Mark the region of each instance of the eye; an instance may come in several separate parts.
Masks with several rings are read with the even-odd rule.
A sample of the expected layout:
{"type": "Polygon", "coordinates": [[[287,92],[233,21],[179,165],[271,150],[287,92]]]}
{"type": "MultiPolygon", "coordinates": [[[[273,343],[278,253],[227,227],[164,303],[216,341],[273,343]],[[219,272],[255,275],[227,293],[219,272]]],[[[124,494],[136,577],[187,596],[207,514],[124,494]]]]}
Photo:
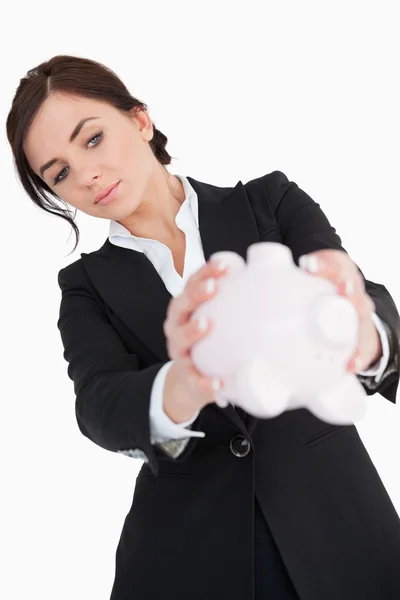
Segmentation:
{"type": "MultiPolygon", "coordinates": [[[[88,148],[89,149],[99,145],[100,142],[103,136],[103,132],[101,131],[87,141],[86,148],[88,148]],[[98,139],[94,145],[88,147],[88,145],[91,141],[96,139],[97,137],[98,139]]],[[[53,185],[55,185],[66,178],[66,176],[62,177],[60,177],[63,172],[65,169],[64,167],[53,181],[53,185]]]]}

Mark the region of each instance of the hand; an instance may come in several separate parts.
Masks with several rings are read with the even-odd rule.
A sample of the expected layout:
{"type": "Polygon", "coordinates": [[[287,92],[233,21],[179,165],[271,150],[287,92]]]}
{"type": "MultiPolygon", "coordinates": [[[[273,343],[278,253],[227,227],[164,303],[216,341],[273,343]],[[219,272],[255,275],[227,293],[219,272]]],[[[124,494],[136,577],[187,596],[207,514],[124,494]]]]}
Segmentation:
{"type": "Polygon", "coordinates": [[[164,409],[168,416],[176,422],[182,422],[187,420],[198,410],[215,401],[215,393],[223,388],[223,382],[212,378],[205,377],[198,371],[193,362],[190,354],[192,345],[211,331],[212,325],[206,318],[195,321],[190,317],[201,303],[214,296],[217,291],[217,279],[226,272],[226,267],[219,268],[221,262],[211,259],[188,280],[182,293],[170,301],[167,311],[167,317],[163,326],[167,341],[167,351],[169,356],[174,363],[167,375],[165,386],[166,392],[163,396],[169,400],[164,405],[164,409]]]}
{"type": "Polygon", "coordinates": [[[356,373],[366,370],[382,356],[382,348],[379,334],[372,320],[371,315],[375,310],[375,305],[370,296],[366,293],[364,280],[356,265],[345,252],[332,249],[325,249],[300,257],[299,266],[308,272],[332,281],[338,288],[339,295],[345,296],[356,308],[359,318],[359,335],[357,349],[347,365],[347,370],[356,373]]]}

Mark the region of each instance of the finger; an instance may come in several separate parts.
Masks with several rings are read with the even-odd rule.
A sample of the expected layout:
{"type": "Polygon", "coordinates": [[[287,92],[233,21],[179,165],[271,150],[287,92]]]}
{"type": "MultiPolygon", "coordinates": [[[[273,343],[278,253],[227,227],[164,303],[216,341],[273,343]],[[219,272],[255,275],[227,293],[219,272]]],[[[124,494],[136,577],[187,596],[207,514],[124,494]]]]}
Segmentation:
{"type": "Polygon", "coordinates": [[[173,336],[176,329],[186,323],[189,319],[191,315],[200,304],[214,295],[217,289],[216,281],[215,278],[210,277],[200,284],[198,286],[197,290],[190,289],[192,290],[185,289],[181,295],[174,298],[170,303],[166,321],[164,323],[164,332],[167,337],[173,336]]]}
{"type": "Polygon", "coordinates": [[[192,389],[194,393],[199,393],[208,397],[209,402],[214,402],[216,395],[224,390],[224,384],[223,380],[217,377],[206,377],[197,369],[190,357],[186,357],[179,361],[182,368],[186,374],[188,383],[192,389]]]}
{"type": "Polygon", "coordinates": [[[363,277],[358,273],[345,277],[341,277],[337,284],[340,294],[350,297],[358,295],[365,295],[365,283],[363,277]]]}
{"type": "Polygon", "coordinates": [[[205,316],[202,316],[194,320],[190,321],[184,325],[176,327],[176,330],[172,336],[168,347],[169,355],[172,360],[177,360],[184,357],[190,356],[190,351],[194,343],[209,333],[212,327],[210,319],[205,316]]]}
{"type": "Polygon", "coordinates": [[[369,317],[371,313],[375,311],[376,307],[375,303],[367,293],[365,287],[365,279],[355,263],[344,252],[338,252],[333,255],[325,254],[325,257],[321,252],[321,266],[317,269],[317,273],[328,278],[337,286],[339,294],[348,298],[355,306],[359,314],[360,320],[369,317]]]}
{"type": "Polygon", "coordinates": [[[306,254],[299,257],[299,265],[312,273],[315,269],[324,268],[332,269],[334,270],[348,267],[355,272],[359,272],[358,267],[350,257],[344,250],[326,249],[320,250],[306,254]]]}
{"type": "Polygon", "coordinates": [[[220,261],[212,260],[193,275],[189,279],[182,294],[172,299],[168,307],[164,333],[168,335],[172,328],[187,321],[190,315],[198,306],[202,302],[212,297],[215,293],[217,289],[216,279],[225,273],[227,267],[220,268],[220,261]]]}
{"type": "Polygon", "coordinates": [[[362,360],[359,350],[357,350],[347,364],[347,371],[351,372],[355,374],[362,370],[363,363],[362,360]]]}
{"type": "Polygon", "coordinates": [[[190,386],[194,393],[198,393],[202,395],[207,398],[209,402],[213,402],[215,399],[215,395],[223,389],[223,384],[222,380],[216,377],[206,377],[199,375],[195,372],[191,372],[189,376],[188,382],[190,386]]]}
{"type": "Polygon", "coordinates": [[[358,268],[352,260],[343,252],[334,251],[336,252],[320,251],[322,252],[314,253],[300,257],[298,265],[311,274],[326,278],[338,286],[343,284],[347,281],[350,281],[360,275],[358,268]]]}
{"type": "Polygon", "coordinates": [[[337,282],[333,282],[337,285],[339,295],[346,297],[358,308],[362,305],[366,296],[364,281],[360,275],[356,275],[352,277],[340,278],[337,282]]]}
{"type": "Polygon", "coordinates": [[[367,318],[376,307],[365,291],[365,281],[356,264],[344,252],[332,251],[322,251],[320,252],[308,255],[304,258],[310,257],[308,264],[304,260],[298,261],[306,270],[311,273],[329,280],[337,287],[339,294],[347,297],[355,307],[358,313],[360,319],[367,318]]]}

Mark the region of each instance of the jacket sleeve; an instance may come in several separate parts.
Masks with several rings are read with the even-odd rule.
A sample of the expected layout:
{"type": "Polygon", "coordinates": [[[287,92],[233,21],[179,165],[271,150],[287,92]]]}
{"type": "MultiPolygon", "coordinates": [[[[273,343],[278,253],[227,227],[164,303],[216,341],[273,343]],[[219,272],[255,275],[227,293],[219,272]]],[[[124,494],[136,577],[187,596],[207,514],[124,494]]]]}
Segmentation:
{"type": "MultiPolygon", "coordinates": [[[[323,249],[335,249],[347,252],[342,245],[341,239],[318,204],[294,182],[288,180],[285,174],[279,171],[275,171],[263,177],[265,187],[264,191],[274,212],[276,221],[281,234],[283,243],[291,249],[296,265],[300,256],[323,249]]],[[[386,288],[381,284],[366,280],[359,266],[359,271],[364,279],[366,291],[373,300],[376,306],[375,312],[380,318],[386,330],[389,342],[390,354],[387,367],[380,380],[376,382],[374,377],[357,375],[368,396],[378,393],[395,404],[400,372],[399,364],[400,348],[400,319],[398,311],[393,299],[386,288]]],[[[265,223],[265,217],[262,199],[265,194],[252,194],[252,207],[257,223],[265,223]]]]}
{"type": "MultiPolygon", "coordinates": [[[[150,420],[150,398],[154,379],[165,363],[158,363],[149,367],[140,369],[137,355],[128,350],[99,302],[90,291],[80,260],[58,271],[58,281],[62,294],[57,324],[64,349],[63,355],[68,364],[67,372],[74,385],[75,396],[75,412],[79,428],[83,435],[104,449],[145,460],[154,474],[159,475],[159,461],[171,461],[179,454],[179,461],[184,460],[196,445],[197,438],[158,445],[151,439],[150,420]]],[[[194,431],[202,421],[202,412],[191,427],[194,431]]]]}

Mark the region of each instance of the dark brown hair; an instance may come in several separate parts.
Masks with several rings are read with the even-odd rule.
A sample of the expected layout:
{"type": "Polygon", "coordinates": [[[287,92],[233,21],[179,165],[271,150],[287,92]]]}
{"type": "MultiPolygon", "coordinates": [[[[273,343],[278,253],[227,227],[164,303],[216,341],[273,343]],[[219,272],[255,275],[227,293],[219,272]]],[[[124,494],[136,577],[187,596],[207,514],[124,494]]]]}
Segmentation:
{"type": "MultiPolygon", "coordinates": [[[[14,97],[6,124],[7,135],[13,154],[15,167],[20,180],[29,197],[43,210],[61,217],[70,223],[75,233],[76,243],[72,251],[74,252],[79,242],[79,230],[74,220],[76,212],[73,216],[67,205],[30,167],[23,150],[23,142],[36,114],[45,100],[53,93],[58,92],[67,93],[97,100],[106,101],[121,111],[128,113],[133,110],[148,110],[147,105],[131,95],[127,88],[111,69],[93,60],[66,55],[58,55],[28,71],[21,80],[14,97]],[[54,199],[58,200],[64,207],[60,206],[54,199]]],[[[161,165],[171,164],[171,157],[165,149],[168,139],[163,133],[156,128],[153,121],[154,136],[149,143],[153,153],[161,165]]]]}

